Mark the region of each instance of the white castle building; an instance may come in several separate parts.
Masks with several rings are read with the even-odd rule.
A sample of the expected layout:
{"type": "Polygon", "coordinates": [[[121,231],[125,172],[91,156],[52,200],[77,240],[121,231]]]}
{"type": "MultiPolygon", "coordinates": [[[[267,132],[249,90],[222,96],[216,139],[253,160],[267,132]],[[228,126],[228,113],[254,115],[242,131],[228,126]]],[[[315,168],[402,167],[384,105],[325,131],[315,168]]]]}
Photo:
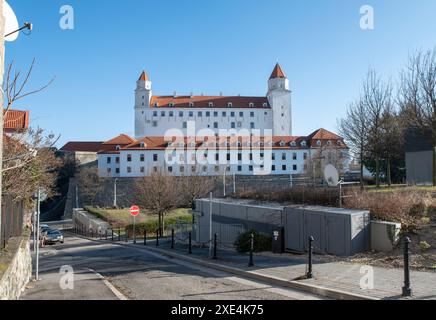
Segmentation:
{"type": "Polygon", "coordinates": [[[141,177],[159,171],[178,176],[189,175],[221,175],[224,171],[230,174],[245,175],[272,174],[270,175],[288,174],[306,174],[308,161],[322,148],[336,149],[344,163],[345,168],[348,164],[348,148],[341,137],[324,129],[320,129],[307,136],[292,136],[292,117],[291,94],[288,79],[278,63],[274,69],[268,82],[268,91],[266,97],[218,96],[179,96],[175,94],[171,96],[152,96],[152,82],[144,70],[137,82],[135,93],[135,138],[123,134],[100,145],[98,155],[98,168],[100,177],[141,177]]]}
{"type": "Polygon", "coordinates": [[[164,136],[170,129],[179,129],[186,133],[188,122],[195,122],[195,130],[210,129],[217,135],[220,129],[233,129],[240,130],[244,128],[249,130],[258,129],[262,132],[266,129],[271,129],[274,136],[292,136],[292,119],[291,92],[289,86],[289,81],[278,63],[274,69],[268,82],[268,92],[266,97],[220,96],[179,96],[175,94],[171,96],[152,96],[152,82],[144,70],[137,82],[135,93],[135,138],[139,139],[145,136],[164,136]]]}

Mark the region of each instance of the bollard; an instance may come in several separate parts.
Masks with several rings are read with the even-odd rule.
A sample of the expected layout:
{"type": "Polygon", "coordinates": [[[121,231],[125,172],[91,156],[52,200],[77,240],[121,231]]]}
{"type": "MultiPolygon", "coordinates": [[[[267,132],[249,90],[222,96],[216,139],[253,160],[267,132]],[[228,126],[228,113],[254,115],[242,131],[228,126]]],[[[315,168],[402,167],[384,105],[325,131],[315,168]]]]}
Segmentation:
{"type": "Polygon", "coordinates": [[[215,259],[216,261],[217,257],[217,236],[218,236],[216,232],[214,235],[214,244],[213,259],[215,259]]]}
{"type": "Polygon", "coordinates": [[[308,259],[308,270],[306,275],[307,279],[311,279],[313,277],[312,268],[312,261],[313,249],[313,245],[314,237],[312,236],[310,236],[308,240],[309,240],[309,244],[308,259]]]}
{"type": "Polygon", "coordinates": [[[125,233],[125,242],[128,242],[128,233],[126,229],[124,229],[125,233]]]}
{"type": "Polygon", "coordinates": [[[156,232],[156,247],[160,246],[159,245],[159,229],[157,229],[156,232]]]}
{"type": "Polygon", "coordinates": [[[113,243],[114,239],[114,232],[112,228],[111,230],[111,240],[113,243]]]}
{"type": "Polygon", "coordinates": [[[99,232],[99,240],[102,240],[102,233],[100,229],[99,232]]]}
{"type": "Polygon", "coordinates": [[[172,229],[171,236],[171,249],[174,249],[174,229],[172,229]]]}
{"type": "Polygon", "coordinates": [[[121,231],[119,227],[118,230],[118,241],[121,241],[121,231]]]}
{"type": "Polygon", "coordinates": [[[253,257],[254,245],[254,235],[253,232],[250,236],[250,255],[248,267],[253,267],[254,265],[253,257]]]}
{"type": "Polygon", "coordinates": [[[410,287],[410,259],[409,254],[410,254],[409,250],[409,246],[411,242],[410,238],[409,237],[405,237],[404,242],[404,286],[402,289],[402,296],[407,297],[413,296],[412,295],[412,290],[410,287]]]}
{"type": "Polygon", "coordinates": [[[136,244],[136,231],[134,227],[133,234],[133,244],[136,244]]]}
{"type": "Polygon", "coordinates": [[[94,237],[94,231],[95,230],[91,229],[91,239],[95,238],[94,237]]]}
{"type": "Polygon", "coordinates": [[[189,240],[189,244],[188,242],[189,249],[188,253],[191,254],[192,254],[192,234],[190,231],[188,236],[189,240]]]}
{"type": "Polygon", "coordinates": [[[147,241],[146,235],[146,231],[144,228],[144,246],[148,245],[147,244],[146,240],[147,241]]]}
{"type": "Polygon", "coordinates": [[[105,229],[105,239],[107,242],[108,238],[108,231],[109,230],[105,229]]]}

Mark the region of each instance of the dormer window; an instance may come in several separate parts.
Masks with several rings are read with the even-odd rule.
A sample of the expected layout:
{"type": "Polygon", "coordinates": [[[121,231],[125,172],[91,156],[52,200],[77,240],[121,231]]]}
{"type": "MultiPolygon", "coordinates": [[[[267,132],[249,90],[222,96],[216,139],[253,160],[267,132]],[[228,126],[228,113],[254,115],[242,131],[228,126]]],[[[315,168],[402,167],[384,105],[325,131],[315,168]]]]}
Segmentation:
{"type": "Polygon", "coordinates": [[[307,145],[306,141],[302,141],[301,144],[302,147],[306,147],[307,145]]]}
{"type": "Polygon", "coordinates": [[[342,142],[341,144],[341,141],[338,140],[337,143],[338,146],[341,146],[342,142]]]}
{"type": "Polygon", "coordinates": [[[214,103],[213,102],[209,102],[208,105],[209,107],[213,107],[214,105],[214,103]]]}
{"type": "Polygon", "coordinates": [[[140,142],[140,148],[145,148],[145,143],[144,142],[140,142]]]}
{"type": "Polygon", "coordinates": [[[317,146],[321,146],[321,140],[317,140],[316,144],[317,146]]]}
{"type": "Polygon", "coordinates": [[[333,143],[329,140],[327,142],[328,147],[329,146],[333,143]]]}
{"type": "Polygon", "coordinates": [[[234,107],[233,106],[232,102],[228,102],[227,105],[227,107],[232,108],[230,107],[234,107]]]}
{"type": "Polygon", "coordinates": [[[281,141],[280,144],[281,147],[284,147],[286,145],[284,141],[281,141]]]}
{"type": "Polygon", "coordinates": [[[117,152],[118,151],[122,148],[118,145],[116,147],[117,152]]]}
{"type": "Polygon", "coordinates": [[[249,103],[249,107],[252,108],[254,107],[254,103],[250,102],[252,103],[249,103]]]}
{"type": "Polygon", "coordinates": [[[194,103],[193,102],[189,102],[189,107],[194,107],[194,103]]]}
{"type": "Polygon", "coordinates": [[[154,108],[155,106],[157,108],[159,105],[156,101],[154,104],[154,108]]]}
{"type": "Polygon", "coordinates": [[[172,102],[170,102],[169,105],[169,107],[174,107],[174,103],[172,102]]]}
{"type": "Polygon", "coordinates": [[[297,142],[293,141],[290,143],[291,147],[296,147],[296,143],[297,142]]]}
{"type": "Polygon", "coordinates": [[[267,103],[263,103],[263,107],[266,108],[268,107],[268,104],[267,103]]]}

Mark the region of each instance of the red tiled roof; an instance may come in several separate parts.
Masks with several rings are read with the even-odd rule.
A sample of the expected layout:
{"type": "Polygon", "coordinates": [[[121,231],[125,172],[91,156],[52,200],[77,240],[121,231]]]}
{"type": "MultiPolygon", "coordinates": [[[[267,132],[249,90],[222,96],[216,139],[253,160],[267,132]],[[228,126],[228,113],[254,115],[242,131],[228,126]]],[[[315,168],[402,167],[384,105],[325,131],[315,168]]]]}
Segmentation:
{"type": "Polygon", "coordinates": [[[120,134],[120,135],[110,140],[103,143],[103,145],[127,145],[132,143],[136,140],[124,134],[120,134]]]}
{"type": "Polygon", "coordinates": [[[97,152],[101,150],[102,148],[102,143],[104,142],[69,142],[63,146],[60,150],[60,151],[69,152],[97,152]]]}
{"type": "Polygon", "coordinates": [[[148,81],[149,79],[149,78],[146,72],[144,71],[143,71],[140,76],[138,80],[139,81],[148,81]]]}
{"type": "Polygon", "coordinates": [[[165,108],[171,108],[169,103],[172,103],[174,108],[210,108],[209,104],[212,103],[212,108],[229,108],[229,102],[232,108],[270,108],[270,107],[267,97],[254,97],[232,96],[161,96],[153,96],[151,100],[151,107],[156,107],[154,106],[165,108]],[[251,107],[250,104],[254,104],[251,107]]]}
{"type": "Polygon", "coordinates": [[[29,127],[29,111],[13,110],[9,110],[6,112],[4,112],[4,131],[8,133],[19,132],[26,131],[29,127]]]}
{"type": "Polygon", "coordinates": [[[270,77],[270,79],[281,78],[287,78],[280,65],[277,63],[270,77]]]}
{"type": "MultiPolygon", "coordinates": [[[[264,142],[267,148],[269,145],[273,150],[288,149],[299,149],[318,148],[317,141],[322,139],[322,146],[326,145],[328,140],[331,140],[331,148],[348,149],[341,137],[324,129],[319,129],[309,136],[276,136],[272,137],[272,145],[268,144],[269,140],[265,137],[251,136],[253,137],[247,136],[243,137],[239,136],[223,137],[195,137],[195,147],[191,146],[192,138],[188,137],[183,137],[184,147],[189,148],[198,148],[205,142],[213,144],[218,141],[220,147],[224,147],[224,143],[227,141],[230,145],[229,149],[237,148],[236,144],[239,140],[242,144],[242,148],[251,148],[245,143],[251,140],[252,148],[260,147],[256,144],[259,142],[264,142]],[[325,138],[318,138],[317,134],[321,131],[325,136],[325,138]],[[306,142],[306,146],[302,145],[303,140],[306,142]],[[294,145],[290,143],[295,142],[294,145]]],[[[169,145],[169,141],[165,141],[165,137],[144,137],[129,144],[124,145],[118,144],[121,150],[165,150],[169,145]]],[[[103,154],[110,153],[118,153],[118,151],[113,144],[98,152],[103,154]]],[[[173,142],[180,142],[180,138],[174,138],[173,142]]],[[[212,145],[207,146],[212,147],[212,145]]]]}

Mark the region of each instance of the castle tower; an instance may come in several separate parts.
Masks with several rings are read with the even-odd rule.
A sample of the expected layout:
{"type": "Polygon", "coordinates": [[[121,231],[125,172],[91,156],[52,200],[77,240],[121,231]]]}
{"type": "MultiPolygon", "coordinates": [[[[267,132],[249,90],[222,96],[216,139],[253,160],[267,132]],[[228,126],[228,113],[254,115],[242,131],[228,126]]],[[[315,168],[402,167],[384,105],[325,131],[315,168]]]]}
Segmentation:
{"type": "Polygon", "coordinates": [[[268,90],[267,97],[272,109],[273,119],[273,136],[292,136],[292,116],[291,95],[291,91],[289,88],[289,80],[277,62],[268,82],[268,90]]]}
{"type": "Polygon", "coordinates": [[[137,84],[135,92],[135,138],[142,138],[145,134],[145,128],[146,124],[145,119],[145,111],[150,108],[150,104],[152,96],[152,83],[149,78],[146,72],[144,70],[137,81],[137,84]]]}

